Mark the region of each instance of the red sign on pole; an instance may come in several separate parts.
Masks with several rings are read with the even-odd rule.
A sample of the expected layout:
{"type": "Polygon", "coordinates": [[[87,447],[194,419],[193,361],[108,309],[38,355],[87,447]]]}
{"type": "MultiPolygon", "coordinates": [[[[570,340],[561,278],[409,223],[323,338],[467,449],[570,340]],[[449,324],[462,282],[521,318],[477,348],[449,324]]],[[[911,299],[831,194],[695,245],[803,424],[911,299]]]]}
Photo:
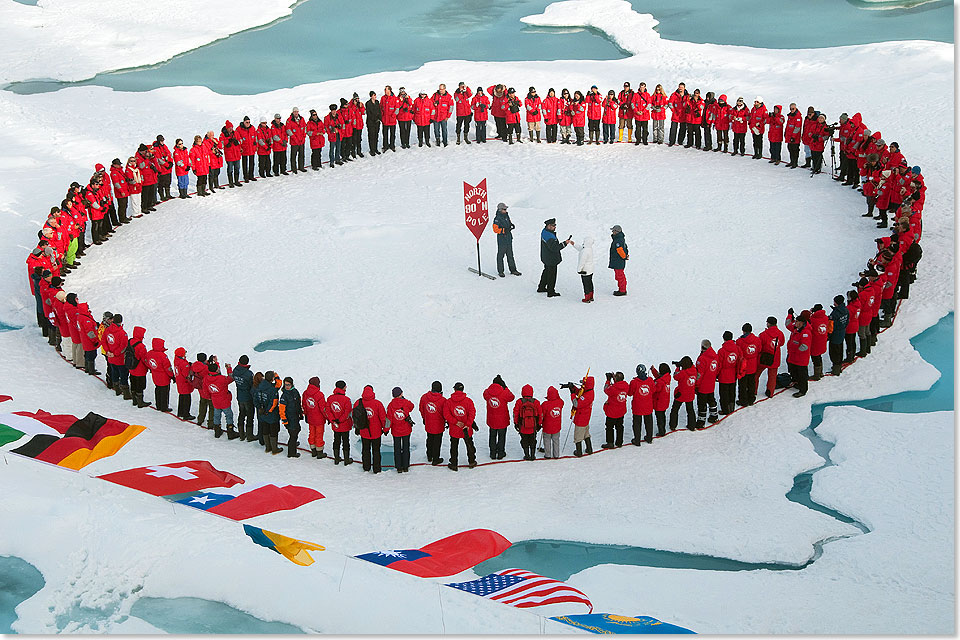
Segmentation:
{"type": "Polygon", "coordinates": [[[489,221],[487,196],[486,178],[476,186],[472,186],[465,182],[463,183],[464,189],[464,199],[465,221],[466,225],[476,238],[478,242],[484,231],[489,221]]]}

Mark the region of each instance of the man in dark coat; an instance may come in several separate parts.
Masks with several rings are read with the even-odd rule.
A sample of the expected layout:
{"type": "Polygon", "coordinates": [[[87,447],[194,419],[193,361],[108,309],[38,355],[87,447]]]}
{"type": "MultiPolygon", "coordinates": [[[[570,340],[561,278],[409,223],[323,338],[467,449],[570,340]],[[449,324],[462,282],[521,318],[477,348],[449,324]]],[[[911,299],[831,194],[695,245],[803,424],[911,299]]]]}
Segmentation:
{"type": "Polygon", "coordinates": [[[849,311],[846,306],[844,296],[838,294],[834,299],[831,312],[829,319],[832,323],[833,329],[829,335],[828,343],[829,356],[832,364],[831,375],[838,375],[842,372],[843,352],[847,326],[849,322],[849,311]]]}
{"type": "Polygon", "coordinates": [[[288,432],[288,448],[287,457],[301,457],[297,450],[298,442],[298,436],[301,430],[301,421],[303,417],[302,404],[300,392],[295,387],[293,378],[288,376],[283,381],[283,390],[279,400],[279,409],[280,417],[288,432]]]}
{"type": "Polygon", "coordinates": [[[507,204],[501,202],[497,206],[497,210],[493,222],[493,229],[497,236],[498,251],[497,254],[497,263],[498,273],[501,278],[505,277],[504,270],[504,257],[506,257],[507,262],[511,275],[520,276],[521,274],[516,267],[513,253],[512,242],[512,231],[516,226],[510,221],[507,204]]]}
{"type": "Polygon", "coordinates": [[[628,250],[622,229],[619,225],[614,225],[611,229],[611,242],[608,267],[614,271],[615,277],[618,287],[617,291],[612,294],[615,296],[624,296],[627,294],[626,287],[626,278],[624,272],[626,261],[629,257],[628,250]]]}
{"type": "Polygon", "coordinates": [[[254,399],[267,453],[276,454],[281,452],[278,446],[279,424],[280,420],[279,409],[279,398],[275,371],[267,371],[263,380],[255,391],[254,399]]]}
{"type": "Polygon", "coordinates": [[[378,147],[379,133],[381,121],[381,108],[375,91],[369,91],[369,100],[365,103],[366,121],[369,151],[371,155],[379,155],[378,147]]]}
{"type": "Polygon", "coordinates": [[[240,438],[250,442],[259,439],[254,435],[253,406],[253,374],[250,370],[248,355],[242,355],[233,370],[232,376],[235,382],[236,392],[236,397],[239,409],[237,425],[240,438]]]}
{"type": "Polygon", "coordinates": [[[537,292],[546,293],[548,297],[561,296],[555,289],[557,274],[557,267],[562,260],[561,252],[568,244],[572,244],[572,236],[560,243],[556,235],[556,221],[554,217],[545,221],[545,227],[541,233],[541,246],[540,257],[544,266],[537,292]]]}

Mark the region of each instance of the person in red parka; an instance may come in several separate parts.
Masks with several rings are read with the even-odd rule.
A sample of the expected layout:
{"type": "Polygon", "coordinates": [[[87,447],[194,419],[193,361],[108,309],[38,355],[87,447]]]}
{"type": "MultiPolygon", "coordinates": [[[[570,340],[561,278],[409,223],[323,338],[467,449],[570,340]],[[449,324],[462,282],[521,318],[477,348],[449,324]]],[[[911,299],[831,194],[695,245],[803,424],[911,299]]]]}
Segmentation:
{"type": "Polygon", "coordinates": [[[723,335],[723,343],[717,354],[719,366],[718,378],[720,415],[727,415],[735,411],[736,391],[736,384],[743,366],[742,362],[743,356],[739,347],[733,339],[733,332],[725,331],[723,335]]]}
{"type": "Polygon", "coordinates": [[[475,140],[479,143],[486,143],[486,125],[488,120],[491,102],[481,87],[477,87],[477,91],[471,102],[471,107],[475,124],[475,140]]]}
{"type": "Polygon", "coordinates": [[[551,87],[548,90],[547,96],[543,99],[541,104],[545,129],[546,143],[555,143],[557,140],[557,129],[560,116],[561,102],[556,95],[555,89],[551,87]]]}
{"type": "Polygon", "coordinates": [[[576,138],[576,144],[581,147],[584,143],[584,129],[586,118],[587,108],[587,104],[583,95],[579,90],[574,92],[572,99],[567,104],[567,110],[570,114],[572,123],[576,138]]]}
{"type": "Polygon", "coordinates": [[[440,456],[442,440],[445,429],[445,422],[443,410],[446,400],[442,393],[442,385],[440,381],[434,381],[430,390],[422,395],[419,401],[418,409],[424,422],[424,426],[426,433],[426,450],[428,462],[435,466],[442,464],[444,460],[440,456]]]}
{"type": "Polygon", "coordinates": [[[152,338],[152,349],[145,354],[144,362],[151,373],[155,389],[155,404],[157,409],[164,412],[170,412],[169,401],[170,384],[174,376],[174,372],[166,352],[163,338],[152,338]]]}
{"type": "Polygon", "coordinates": [[[704,429],[707,419],[712,424],[718,420],[717,405],[715,397],[715,391],[717,376],[719,372],[719,362],[716,354],[709,340],[704,339],[701,343],[701,353],[696,363],[697,381],[697,429],[704,429]]]}
{"type": "Polygon", "coordinates": [[[686,127],[683,116],[685,105],[689,97],[685,87],[685,83],[681,82],[676,89],[670,96],[667,103],[671,111],[671,124],[669,134],[669,141],[668,146],[672,146],[679,141],[682,144],[686,134],[686,127]]]}
{"type": "Polygon", "coordinates": [[[502,141],[506,141],[507,131],[506,120],[508,96],[506,86],[502,84],[498,84],[488,87],[486,91],[491,97],[490,115],[494,117],[497,133],[497,137],[502,141]]]}
{"type": "Polygon", "coordinates": [[[148,368],[145,361],[147,349],[144,343],[145,327],[135,326],[131,337],[128,342],[128,348],[132,348],[134,357],[136,364],[133,368],[129,370],[131,399],[134,406],[139,408],[143,408],[151,404],[144,401],[143,397],[146,385],[146,376],[148,372],[148,368]]]}
{"type": "Polygon", "coordinates": [[[173,169],[173,160],[170,150],[164,143],[164,135],[158,134],[152,145],[152,151],[154,155],[157,167],[158,191],[162,203],[173,198],[170,194],[171,177],[171,173],[173,169]]]}
{"type": "Polygon", "coordinates": [[[767,134],[770,150],[771,159],[768,162],[779,165],[781,161],[781,150],[784,134],[784,118],[781,105],[775,105],[772,113],[767,114],[766,122],[768,129],[767,134]]]}
{"type": "Polygon", "coordinates": [[[750,323],[745,323],[742,328],[742,336],[735,341],[740,350],[741,356],[738,386],[738,396],[737,405],[742,406],[750,406],[756,402],[756,394],[759,359],[761,348],[761,339],[754,334],[750,323]]]}
{"type": "Polygon", "coordinates": [[[616,96],[617,102],[619,106],[618,113],[618,142],[622,142],[624,128],[626,127],[628,131],[628,143],[632,143],[633,121],[635,116],[633,111],[635,92],[632,90],[629,82],[624,82],[623,88],[616,96]]]}
{"type": "Polygon", "coordinates": [[[754,153],[752,159],[762,159],[763,138],[764,130],[766,126],[768,113],[767,113],[765,105],[761,96],[757,96],[754,101],[749,117],[749,126],[753,139],[753,145],[754,153]]]}
{"type": "Polygon", "coordinates": [[[309,118],[306,123],[306,135],[310,138],[311,160],[311,168],[315,171],[322,169],[322,151],[325,144],[325,139],[324,135],[326,130],[323,122],[319,117],[316,110],[311,109],[309,118]]]}
{"type": "Polygon", "coordinates": [[[97,335],[98,324],[94,318],[87,303],[82,302],[78,304],[78,320],[80,331],[81,344],[84,351],[84,356],[85,372],[90,375],[98,375],[100,372],[96,370],[95,365],[97,350],[99,343],[97,335]]]}
{"type": "Polygon", "coordinates": [[[632,398],[631,405],[633,437],[630,443],[640,447],[642,438],[648,443],[653,443],[653,423],[654,395],[656,384],[654,379],[647,375],[646,365],[640,364],[636,368],[636,377],[629,383],[629,394],[632,398]],[[645,437],[643,431],[644,427],[646,432],[645,437]]]}
{"type": "Polygon", "coordinates": [[[354,462],[350,456],[350,432],[353,426],[351,415],[352,405],[351,400],[346,394],[346,383],[342,380],[338,380],[333,391],[327,398],[327,408],[326,415],[331,423],[334,434],[333,455],[335,465],[343,461],[345,466],[354,462]]]}
{"type": "MultiPolygon", "coordinates": [[[[618,109],[620,105],[615,93],[611,88],[608,93],[602,104],[602,109],[601,122],[604,144],[612,144],[615,140],[614,135],[618,117],[618,109]]],[[[621,130],[621,138],[622,136],[622,128],[621,130]]]]}
{"type": "MultiPolygon", "coordinates": [[[[852,363],[857,354],[856,343],[856,339],[858,335],[862,335],[860,332],[860,323],[861,302],[859,299],[859,294],[854,290],[847,291],[847,308],[849,316],[845,337],[846,349],[846,356],[843,363],[852,363]]],[[[866,347],[861,337],[861,348],[866,347]]]]}
{"type": "Polygon", "coordinates": [[[621,372],[612,373],[607,372],[604,389],[607,399],[603,406],[605,417],[605,430],[606,440],[601,448],[608,449],[621,446],[623,442],[624,420],[627,409],[627,399],[629,395],[629,384],[625,380],[625,375],[621,372]]]}
{"type": "Polygon", "coordinates": [[[561,140],[561,144],[570,144],[571,128],[573,120],[572,99],[569,89],[563,88],[557,103],[559,133],[561,140]]]}
{"type": "Polygon", "coordinates": [[[447,122],[454,109],[454,101],[452,95],[447,92],[445,84],[440,84],[437,91],[433,94],[432,99],[434,107],[434,112],[432,117],[435,141],[438,148],[442,142],[444,147],[448,146],[447,122]]]}
{"type": "Polygon", "coordinates": [[[384,93],[380,100],[381,122],[383,133],[383,144],[382,151],[385,152],[389,149],[395,152],[396,131],[400,109],[400,99],[394,94],[390,85],[384,86],[384,93]]]}
{"type": "Polygon", "coordinates": [[[603,96],[599,91],[597,86],[593,85],[585,96],[584,101],[586,108],[586,118],[588,122],[588,131],[589,137],[588,144],[600,144],[600,126],[602,115],[602,110],[603,96]]]}
{"type": "Polygon", "coordinates": [[[562,416],[564,403],[556,387],[550,386],[547,391],[546,400],[540,404],[541,418],[541,427],[543,436],[544,458],[551,458],[556,459],[560,457],[560,432],[562,428],[562,416]]]}
{"type": "Polygon", "coordinates": [[[534,141],[534,133],[536,133],[536,142],[541,143],[540,135],[543,106],[540,98],[537,94],[535,87],[530,87],[524,102],[529,141],[534,141]]]}
{"type": "Polygon", "coordinates": [[[413,122],[417,126],[418,146],[423,147],[425,143],[427,147],[431,147],[430,140],[430,124],[433,119],[435,111],[434,102],[427,95],[426,91],[420,91],[419,96],[413,102],[413,122]]]}
{"type": "Polygon", "coordinates": [[[322,459],[328,457],[324,450],[324,429],[326,421],[327,402],[320,386],[321,382],[319,377],[313,375],[310,379],[307,387],[302,394],[301,399],[303,413],[308,426],[308,443],[310,447],[312,457],[322,459]]]}
{"type": "MultiPolygon", "coordinates": [[[[349,110],[352,127],[352,139],[350,143],[350,153],[352,158],[365,157],[362,151],[362,135],[366,113],[366,106],[355,91],[349,104],[349,110]]],[[[376,143],[372,147],[375,151],[376,143]]]]}
{"type": "Polygon", "coordinates": [[[761,343],[761,351],[758,361],[759,367],[756,378],[757,386],[763,369],[767,371],[767,380],[765,394],[768,398],[772,396],[776,388],[777,375],[781,362],[781,351],[785,341],[784,335],[777,325],[777,319],[771,315],[766,322],[766,328],[759,336],[761,343]]]}
{"type": "Polygon", "coordinates": [[[510,87],[507,91],[507,99],[505,115],[505,121],[507,129],[507,140],[508,144],[513,144],[514,134],[518,143],[522,143],[522,134],[520,126],[520,112],[522,105],[520,98],[516,94],[514,88],[510,87]]]}
{"type": "Polygon", "coordinates": [[[223,152],[223,141],[215,135],[212,130],[207,132],[203,142],[204,146],[207,148],[209,161],[209,172],[207,184],[210,193],[214,193],[218,189],[223,188],[219,183],[219,175],[224,163],[223,152]]]}
{"type": "Polygon", "coordinates": [[[274,118],[270,124],[270,138],[273,155],[272,167],[274,175],[289,175],[286,168],[287,154],[287,147],[288,135],[286,131],[286,127],[279,113],[275,113],[274,118]]]}
{"type": "MultiPolygon", "coordinates": [[[[692,95],[688,97],[683,110],[683,121],[686,125],[687,139],[687,143],[683,146],[686,148],[694,147],[701,148],[702,142],[702,130],[703,110],[704,102],[701,96],[699,89],[695,89],[692,95]]],[[[678,142],[682,142],[682,137],[678,142]]]]}
{"type": "Polygon", "coordinates": [[[787,346],[787,359],[788,371],[794,384],[798,390],[793,396],[799,398],[806,394],[808,386],[808,369],[810,358],[812,339],[812,330],[810,326],[810,310],[803,310],[795,321],[792,307],[788,312],[785,325],[791,334],[787,346]]]}
{"type": "Polygon", "coordinates": [[[307,126],[306,120],[300,115],[298,107],[293,107],[291,114],[286,121],[285,126],[285,132],[290,144],[290,168],[293,173],[305,172],[305,153],[304,149],[306,140],[307,126]]]}
{"type": "Polygon", "coordinates": [[[155,211],[158,178],[157,177],[158,166],[152,148],[142,143],[135,155],[137,166],[143,178],[141,197],[141,213],[144,214],[155,211]]]}
{"type": "Polygon", "coordinates": [[[650,106],[654,142],[657,144],[663,144],[664,140],[664,124],[666,117],[666,110],[669,103],[669,99],[662,85],[658,84],[650,98],[649,102],[650,106]]]}
{"type": "Polygon", "coordinates": [[[814,374],[812,378],[814,381],[819,380],[823,377],[823,354],[826,353],[829,336],[828,326],[829,320],[827,315],[821,304],[818,303],[812,308],[809,322],[811,333],[811,345],[810,354],[813,365],[814,374]]]}
{"type": "Polygon", "coordinates": [[[272,177],[271,168],[272,131],[270,127],[267,123],[267,117],[262,117],[256,130],[256,144],[258,167],[258,174],[261,178],[272,177]]]}
{"type": "Polygon", "coordinates": [[[227,167],[228,188],[243,187],[240,179],[240,162],[242,155],[241,142],[231,122],[227,119],[221,130],[221,142],[223,146],[223,158],[227,167]]]}
{"type": "Polygon", "coordinates": [[[399,108],[397,117],[401,142],[401,148],[410,148],[410,139],[411,125],[414,117],[413,100],[405,91],[405,87],[399,87],[397,99],[398,97],[399,108]]]}
{"type": "Polygon", "coordinates": [[[182,347],[178,347],[174,353],[174,378],[177,386],[178,396],[178,404],[177,417],[183,420],[193,420],[197,417],[190,414],[190,407],[194,388],[190,380],[190,376],[192,369],[191,364],[186,358],[186,350],[182,347]]]}
{"type": "Polygon", "coordinates": [[[730,111],[730,123],[731,129],[734,135],[732,155],[736,155],[739,150],[739,155],[744,156],[745,152],[745,137],[748,127],[748,121],[750,117],[750,111],[746,106],[742,97],[738,97],[736,103],[730,111]]]}
{"type": "Polygon", "coordinates": [[[675,369],[673,377],[677,382],[669,419],[670,431],[677,430],[679,419],[679,412],[681,405],[686,408],[687,428],[692,431],[696,429],[696,421],[693,402],[696,396],[697,386],[697,371],[690,356],[685,356],[679,361],[674,361],[675,369]]]}
{"type": "Polygon", "coordinates": [[[489,442],[490,458],[494,460],[505,458],[505,438],[506,430],[510,423],[509,403],[514,401],[515,396],[508,388],[499,373],[490,385],[482,394],[486,404],[486,421],[489,431],[489,442]]]}
{"type": "Polygon", "coordinates": [[[809,146],[812,157],[811,172],[813,176],[822,172],[823,154],[826,142],[832,134],[833,129],[827,126],[825,117],[822,113],[817,116],[816,122],[810,127],[809,131],[810,141],[809,146]]]}
{"type": "Polygon", "coordinates": [[[575,457],[583,456],[582,446],[585,446],[587,455],[592,454],[593,450],[590,437],[589,426],[595,394],[594,388],[595,380],[593,376],[586,376],[577,384],[570,382],[564,384],[559,387],[569,390],[571,397],[571,417],[574,425],[575,457]]]}
{"type": "Polygon", "coordinates": [[[386,412],[382,403],[376,399],[374,390],[371,385],[365,385],[360,398],[355,402],[354,407],[362,406],[367,416],[367,426],[358,429],[362,444],[362,459],[363,471],[371,471],[375,474],[381,473],[381,440],[386,422],[386,412]]]}
{"type": "MultiPolygon", "coordinates": [[[[647,145],[649,141],[649,122],[651,118],[652,97],[648,91],[645,83],[641,82],[638,87],[637,91],[633,93],[630,106],[630,110],[637,124],[636,137],[633,144],[637,145],[642,144],[647,145]]],[[[628,90],[625,82],[625,89],[619,94],[623,97],[628,90]]],[[[621,111],[624,107],[623,100],[621,97],[621,111]]],[[[628,132],[628,143],[630,137],[628,132]]]]}
{"type": "MultiPolygon", "coordinates": [[[[703,151],[713,151],[713,145],[712,132],[715,128],[720,109],[714,92],[710,91],[706,93],[703,105],[702,121],[703,143],[703,151]]],[[[720,141],[718,137],[717,146],[719,149],[720,141]]]]}
{"type": "Polygon", "coordinates": [[[473,91],[461,81],[457,89],[454,93],[455,110],[457,122],[456,126],[457,140],[457,144],[460,144],[462,131],[463,140],[466,144],[470,144],[469,137],[469,132],[471,120],[473,115],[471,101],[473,95],[473,91]]]}
{"type": "MultiPolygon", "coordinates": [[[[189,150],[186,148],[182,139],[178,138],[175,142],[173,153],[173,158],[178,187],[179,199],[189,199],[188,191],[189,187],[189,172],[191,167],[189,150]]],[[[124,210],[126,207],[126,203],[124,203],[124,210]]]]}
{"type": "Polygon", "coordinates": [[[786,168],[797,168],[798,164],[802,133],[802,114],[798,109],[796,103],[789,104],[789,111],[786,117],[783,139],[787,146],[790,160],[786,168]]]}
{"type": "Polygon", "coordinates": [[[213,429],[213,408],[211,403],[209,394],[205,386],[205,378],[209,371],[209,365],[213,358],[208,359],[206,354],[198,352],[196,361],[191,366],[190,381],[194,389],[198,390],[199,398],[197,425],[202,426],[205,418],[209,429],[213,429]]]}
{"type": "Polygon", "coordinates": [[[654,387],[653,408],[656,420],[657,428],[657,437],[661,437],[665,435],[667,422],[666,415],[666,411],[670,408],[671,400],[670,390],[671,378],[669,365],[665,363],[661,363],[658,367],[651,365],[650,369],[654,377],[654,387]]]}
{"type": "Polygon", "coordinates": [[[189,153],[189,165],[192,169],[196,177],[197,191],[197,195],[203,197],[207,196],[206,188],[209,171],[209,156],[207,148],[204,146],[202,136],[196,135],[189,153]]]}
{"type": "Polygon", "coordinates": [[[410,463],[410,447],[409,442],[412,431],[413,421],[411,415],[414,408],[413,403],[405,398],[400,387],[395,387],[392,391],[392,399],[386,408],[387,424],[386,433],[392,433],[394,444],[394,465],[398,473],[408,472],[410,463]]]}
{"type": "Polygon", "coordinates": [[[227,363],[226,368],[226,375],[221,373],[217,362],[212,357],[210,362],[207,366],[207,373],[204,379],[204,390],[209,397],[212,408],[214,435],[217,439],[223,435],[222,420],[226,421],[228,439],[234,439],[238,436],[234,429],[234,417],[232,409],[232,394],[229,388],[229,384],[235,384],[232,374],[232,367],[227,363]]]}
{"type": "Polygon", "coordinates": [[[515,403],[513,413],[514,426],[519,434],[524,455],[523,459],[527,461],[536,460],[537,433],[541,427],[541,410],[539,401],[533,397],[533,387],[528,384],[521,388],[521,397],[515,403]]]}
{"type": "Polygon", "coordinates": [[[468,459],[468,465],[471,469],[476,466],[476,450],[472,435],[476,427],[475,419],[476,413],[474,402],[464,393],[464,386],[460,381],[454,384],[454,391],[444,404],[443,415],[449,429],[450,437],[450,461],[447,467],[454,471],[458,471],[459,440],[464,440],[468,459]]]}
{"type": "Polygon", "coordinates": [[[104,331],[101,341],[110,371],[110,375],[116,395],[123,395],[125,400],[132,400],[128,383],[128,371],[125,361],[125,352],[128,342],[128,337],[122,326],[123,319],[121,314],[114,314],[112,322],[104,331]]]}
{"type": "Polygon", "coordinates": [[[257,134],[257,130],[252,124],[249,116],[244,116],[243,120],[240,125],[235,131],[237,139],[240,141],[240,145],[243,180],[244,184],[252,181],[256,181],[255,173],[255,158],[258,144],[257,134]]]}
{"type": "Polygon", "coordinates": [[[729,150],[729,133],[731,121],[731,107],[727,102],[727,96],[722,93],[719,97],[715,106],[716,111],[714,124],[717,134],[717,145],[714,149],[714,152],[722,152],[727,153],[729,150]]]}

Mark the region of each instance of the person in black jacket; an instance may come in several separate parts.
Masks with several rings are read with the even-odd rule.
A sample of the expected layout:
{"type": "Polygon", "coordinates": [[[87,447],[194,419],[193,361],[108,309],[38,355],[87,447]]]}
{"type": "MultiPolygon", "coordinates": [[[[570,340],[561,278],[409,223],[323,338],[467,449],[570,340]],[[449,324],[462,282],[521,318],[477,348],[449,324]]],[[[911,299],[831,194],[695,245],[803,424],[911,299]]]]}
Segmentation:
{"type": "Polygon", "coordinates": [[[233,369],[232,376],[235,382],[236,396],[239,409],[237,423],[239,438],[251,442],[255,440],[253,420],[253,374],[250,369],[248,355],[242,355],[237,364],[233,369]]]}
{"type": "Polygon", "coordinates": [[[832,330],[829,335],[828,342],[828,352],[832,364],[831,375],[840,375],[842,370],[843,354],[847,326],[849,322],[849,312],[845,304],[845,299],[843,295],[837,295],[834,299],[831,312],[829,319],[832,323],[832,330]]]}
{"type": "Polygon", "coordinates": [[[561,252],[563,248],[572,243],[572,236],[560,243],[556,235],[556,221],[554,217],[545,221],[545,227],[541,233],[541,261],[544,266],[537,292],[546,293],[548,297],[554,297],[562,295],[555,291],[557,272],[557,267],[562,260],[561,252]]]}
{"type": "Polygon", "coordinates": [[[378,147],[379,133],[381,121],[381,108],[375,91],[369,91],[370,99],[365,103],[366,119],[366,125],[368,137],[368,145],[370,154],[374,156],[380,154],[378,147]]]}
{"type": "Polygon", "coordinates": [[[263,382],[257,387],[254,397],[254,401],[257,409],[259,422],[263,433],[266,452],[274,455],[281,452],[278,446],[279,424],[280,420],[279,409],[279,398],[276,373],[272,371],[266,371],[263,382]]]}
{"type": "Polygon", "coordinates": [[[287,457],[301,457],[297,450],[298,438],[301,428],[301,421],[303,417],[301,394],[295,387],[293,378],[288,376],[283,381],[283,390],[279,400],[279,411],[280,417],[288,432],[288,446],[287,457]]]}

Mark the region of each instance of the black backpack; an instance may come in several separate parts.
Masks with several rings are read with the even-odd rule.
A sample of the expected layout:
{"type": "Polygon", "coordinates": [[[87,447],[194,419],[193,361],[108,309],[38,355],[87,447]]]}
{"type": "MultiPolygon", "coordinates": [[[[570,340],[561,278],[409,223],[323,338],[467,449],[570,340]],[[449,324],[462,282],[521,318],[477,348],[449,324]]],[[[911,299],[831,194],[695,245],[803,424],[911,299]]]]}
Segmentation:
{"type": "Polygon", "coordinates": [[[139,366],[139,361],[135,354],[135,346],[142,343],[138,342],[139,343],[128,343],[128,344],[124,352],[124,364],[127,369],[131,370],[139,366]]]}
{"type": "Polygon", "coordinates": [[[359,435],[361,430],[368,429],[369,425],[368,417],[362,399],[360,399],[351,411],[351,418],[353,422],[355,434],[359,435]]]}

